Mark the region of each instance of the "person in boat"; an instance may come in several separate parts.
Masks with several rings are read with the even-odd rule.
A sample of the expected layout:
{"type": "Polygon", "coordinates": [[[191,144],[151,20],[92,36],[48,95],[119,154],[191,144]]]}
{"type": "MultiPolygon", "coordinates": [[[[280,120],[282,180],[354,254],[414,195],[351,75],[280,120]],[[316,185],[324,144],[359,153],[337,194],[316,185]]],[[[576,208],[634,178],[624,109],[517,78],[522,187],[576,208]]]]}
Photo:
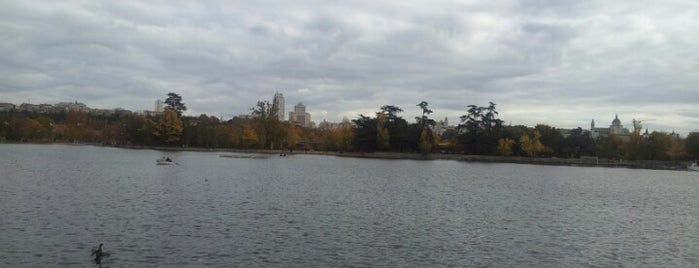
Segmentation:
{"type": "Polygon", "coordinates": [[[167,158],[166,156],[165,161],[169,162],[173,162],[172,161],[168,156],[167,158]]]}
{"type": "Polygon", "coordinates": [[[102,247],[103,247],[103,243],[100,243],[97,249],[95,250],[93,247],[91,256],[95,256],[95,263],[101,265],[101,261],[103,257],[106,257],[110,255],[109,253],[103,252],[102,247]]]}

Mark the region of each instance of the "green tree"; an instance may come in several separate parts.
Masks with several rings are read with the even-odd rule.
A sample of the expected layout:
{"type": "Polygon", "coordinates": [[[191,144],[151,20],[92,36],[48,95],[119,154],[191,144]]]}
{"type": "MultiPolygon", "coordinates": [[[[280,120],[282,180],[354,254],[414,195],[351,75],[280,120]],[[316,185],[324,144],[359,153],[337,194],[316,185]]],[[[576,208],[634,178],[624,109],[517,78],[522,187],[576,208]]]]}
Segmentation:
{"type": "Polygon", "coordinates": [[[489,102],[489,106],[487,107],[481,107],[481,111],[484,112],[483,116],[481,117],[482,119],[482,124],[484,128],[488,131],[492,130],[493,129],[499,129],[502,125],[503,121],[496,117],[500,114],[496,111],[496,104],[492,102],[489,102]]]}
{"type": "Polygon", "coordinates": [[[182,117],[184,128],[182,139],[183,143],[189,146],[215,148],[231,143],[228,134],[222,133],[223,128],[220,123],[219,119],[213,116],[209,116],[202,114],[198,117],[182,117]]]}
{"type": "Polygon", "coordinates": [[[595,154],[595,147],[594,140],[590,137],[588,132],[579,127],[572,130],[569,136],[564,139],[560,149],[562,156],[567,157],[577,158],[581,156],[590,156],[595,154]]]}
{"type": "Polygon", "coordinates": [[[421,108],[422,112],[422,116],[416,118],[417,123],[419,126],[419,140],[418,149],[421,153],[425,154],[431,152],[436,142],[435,136],[432,129],[435,125],[435,120],[428,118],[428,115],[434,112],[428,108],[429,104],[425,101],[421,101],[417,106],[421,108]]]}
{"type": "Polygon", "coordinates": [[[244,148],[243,142],[244,126],[250,120],[239,117],[235,117],[230,120],[227,123],[229,129],[230,137],[232,144],[233,148],[244,148]]]}
{"type": "Polygon", "coordinates": [[[692,132],[686,137],[685,142],[685,149],[687,153],[688,157],[692,158],[693,159],[699,159],[699,132],[692,132]]]}
{"type": "Polygon", "coordinates": [[[623,140],[619,137],[615,135],[609,135],[611,136],[601,137],[597,138],[596,143],[596,153],[598,157],[606,158],[611,159],[624,159],[624,144],[623,140]]]}
{"type": "Polygon", "coordinates": [[[354,123],[353,134],[353,146],[355,151],[364,152],[372,152],[377,150],[377,127],[378,123],[376,118],[373,118],[360,114],[358,118],[351,121],[354,123]]]}
{"type": "Polygon", "coordinates": [[[647,147],[648,143],[644,137],[640,135],[640,132],[635,130],[629,136],[629,140],[625,144],[625,155],[627,159],[632,160],[639,160],[643,159],[648,153],[647,147]]]}
{"type": "Polygon", "coordinates": [[[666,152],[666,155],[672,160],[677,160],[687,155],[683,141],[679,138],[672,138],[666,152]]]}
{"type": "Polygon", "coordinates": [[[386,115],[385,119],[387,123],[392,123],[396,121],[399,117],[398,114],[404,111],[403,110],[403,109],[393,105],[385,105],[380,108],[382,113],[386,115]]]}
{"type": "Polygon", "coordinates": [[[279,119],[277,115],[279,109],[276,104],[265,101],[258,101],[255,107],[251,108],[252,114],[257,125],[257,132],[259,137],[260,147],[272,149],[282,146],[287,137],[286,131],[279,119]]]}
{"type": "Polygon", "coordinates": [[[384,118],[384,122],[383,126],[388,130],[383,134],[389,134],[389,146],[383,150],[398,151],[414,151],[418,143],[420,131],[419,129],[411,129],[407,121],[398,115],[404,110],[394,105],[386,105],[381,107],[380,114],[383,114],[384,118]]]}
{"type": "Polygon", "coordinates": [[[348,122],[342,122],[339,127],[336,131],[338,136],[336,145],[338,150],[341,152],[348,151],[351,149],[352,141],[352,125],[348,122]]]}
{"type": "Polygon", "coordinates": [[[279,110],[275,103],[271,103],[268,101],[257,101],[256,106],[251,108],[252,114],[253,115],[257,118],[266,119],[264,120],[275,118],[276,118],[278,122],[278,110],[279,110]]]}
{"type": "Polygon", "coordinates": [[[183,102],[182,103],[182,98],[180,95],[171,92],[167,94],[167,98],[164,102],[166,105],[165,109],[167,109],[172,110],[176,112],[178,116],[181,116],[182,112],[187,110],[187,108],[183,102]]]}
{"type": "Polygon", "coordinates": [[[540,140],[545,147],[542,153],[548,156],[562,156],[563,154],[561,151],[564,142],[564,138],[559,130],[553,127],[547,125],[541,124],[537,124],[534,129],[541,134],[540,140]]]}
{"type": "Polygon", "coordinates": [[[675,137],[670,135],[666,133],[658,132],[652,132],[649,136],[647,140],[648,144],[649,157],[646,159],[653,160],[669,160],[667,153],[670,148],[675,137]]]}
{"type": "Polygon", "coordinates": [[[421,108],[422,112],[422,116],[420,117],[416,117],[416,120],[421,127],[423,129],[429,126],[433,126],[435,125],[435,121],[434,120],[427,117],[430,114],[434,112],[428,108],[429,104],[425,101],[421,101],[420,103],[415,106],[417,106],[421,108]]]}
{"type": "Polygon", "coordinates": [[[458,138],[459,142],[463,147],[465,153],[476,154],[496,154],[497,144],[498,139],[503,135],[502,130],[502,125],[503,121],[497,118],[496,104],[490,101],[488,107],[481,107],[474,105],[468,105],[467,114],[460,117],[462,123],[457,127],[461,133],[458,138]]]}
{"type": "Polygon", "coordinates": [[[157,128],[157,124],[150,119],[144,116],[140,115],[136,115],[134,116],[130,116],[125,119],[123,124],[124,124],[125,133],[124,134],[127,144],[148,145],[154,144],[155,138],[155,133],[157,128]]]}

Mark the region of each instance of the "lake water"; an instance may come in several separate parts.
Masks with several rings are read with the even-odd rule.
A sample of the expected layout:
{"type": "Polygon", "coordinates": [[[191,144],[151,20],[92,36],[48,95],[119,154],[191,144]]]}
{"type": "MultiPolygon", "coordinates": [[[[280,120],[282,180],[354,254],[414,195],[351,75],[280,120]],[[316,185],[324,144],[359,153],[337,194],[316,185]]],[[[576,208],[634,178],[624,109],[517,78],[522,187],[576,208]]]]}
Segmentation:
{"type": "Polygon", "coordinates": [[[453,161],[378,160],[305,155],[276,156],[266,159],[224,158],[213,152],[166,152],[68,145],[0,145],[0,267],[94,267],[89,250],[102,242],[112,255],[103,261],[103,267],[654,267],[699,267],[699,173],[668,171],[473,163],[453,161]],[[172,166],[157,166],[154,160],[166,154],[180,164],[172,166]]]}

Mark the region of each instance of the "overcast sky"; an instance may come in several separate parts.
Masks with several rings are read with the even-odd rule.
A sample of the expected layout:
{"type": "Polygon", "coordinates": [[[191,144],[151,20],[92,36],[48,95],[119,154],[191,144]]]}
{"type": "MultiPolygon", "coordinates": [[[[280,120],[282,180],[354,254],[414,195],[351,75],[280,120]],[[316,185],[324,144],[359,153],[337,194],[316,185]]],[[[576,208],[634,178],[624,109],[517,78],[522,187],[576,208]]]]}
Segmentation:
{"type": "Polygon", "coordinates": [[[437,120],[447,116],[454,125],[470,103],[484,106],[494,101],[505,123],[531,125],[543,123],[562,128],[588,127],[594,117],[598,126],[610,124],[616,113],[628,129],[633,118],[641,119],[651,131],[675,131],[684,134],[699,129],[699,0],[679,0],[581,1],[577,0],[475,1],[390,1],[261,1],[175,1],[171,0],[69,1],[0,0],[0,102],[33,103],[82,102],[93,108],[153,109],[154,101],[172,91],[181,95],[190,115],[209,114],[226,118],[247,113],[257,100],[271,100],[277,90],[285,95],[287,112],[302,101],[315,122],[354,119],[359,113],[369,115],[388,103],[404,109],[403,117],[412,122],[420,110],[415,104],[427,100],[437,120]]]}

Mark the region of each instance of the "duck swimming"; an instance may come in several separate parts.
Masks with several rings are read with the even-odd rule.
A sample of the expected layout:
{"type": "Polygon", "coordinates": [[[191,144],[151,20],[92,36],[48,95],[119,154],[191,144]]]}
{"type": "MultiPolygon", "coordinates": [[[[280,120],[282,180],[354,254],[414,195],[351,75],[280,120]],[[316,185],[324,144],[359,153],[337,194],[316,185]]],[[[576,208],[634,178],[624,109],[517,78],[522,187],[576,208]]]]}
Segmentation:
{"type": "Polygon", "coordinates": [[[101,259],[110,255],[109,253],[103,252],[102,247],[103,247],[103,243],[100,243],[97,249],[95,251],[94,247],[92,250],[92,254],[90,255],[94,255],[96,264],[101,264],[101,259]]]}

